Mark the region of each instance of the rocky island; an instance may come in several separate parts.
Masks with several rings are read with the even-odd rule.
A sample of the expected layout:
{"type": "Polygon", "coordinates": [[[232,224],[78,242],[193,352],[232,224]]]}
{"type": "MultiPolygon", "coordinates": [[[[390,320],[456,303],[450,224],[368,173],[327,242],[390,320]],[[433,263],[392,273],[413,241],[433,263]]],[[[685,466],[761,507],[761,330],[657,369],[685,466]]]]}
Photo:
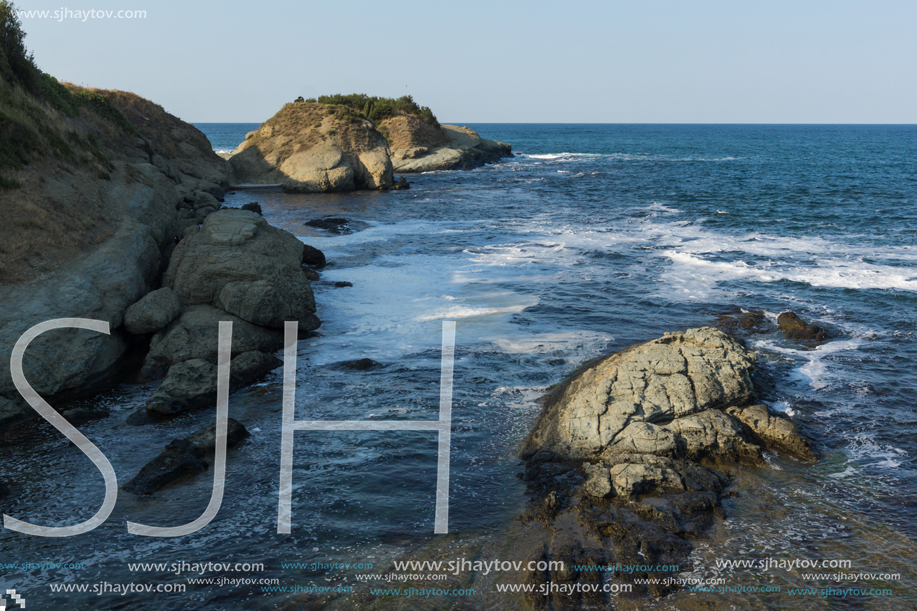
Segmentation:
{"type": "Polygon", "coordinates": [[[237,186],[270,184],[282,186],[286,191],[310,193],[348,191],[363,189],[389,189],[395,187],[394,173],[418,173],[437,170],[469,169],[512,156],[511,145],[481,138],[476,132],[465,127],[440,124],[428,107],[419,107],[409,95],[395,100],[355,94],[347,96],[326,96],[287,104],[257,130],[247,134],[245,141],[227,157],[237,186]]]}

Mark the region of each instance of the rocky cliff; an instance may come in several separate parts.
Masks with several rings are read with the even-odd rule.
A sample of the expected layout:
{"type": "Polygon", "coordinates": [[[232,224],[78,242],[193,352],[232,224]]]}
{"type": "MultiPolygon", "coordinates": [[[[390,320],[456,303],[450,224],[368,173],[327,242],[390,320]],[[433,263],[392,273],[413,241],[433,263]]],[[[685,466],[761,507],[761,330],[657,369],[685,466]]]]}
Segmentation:
{"type": "Polygon", "coordinates": [[[405,173],[417,173],[440,170],[470,169],[498,161],[503,158],[513,157],[510,144],[481,138],[476,132],[466,127],[451,125],[443,125],[435,130],[414,127],[402,116],[383,121],[381,125],[389,136],[392,149],[392,163],[396,172],[405,173]]]}
{"type": "MultiPolygon", "coordinates": [[[[311,287],[303,269],[304,245],[290,233],[269,226],[257,213],[239,210],[216,211],[229,184],[230,166],[216,155],[204,134],[151,102],[131,93],[64,86],[45,75],[46,88],[34,94],[15,82],[0,81],[0,134],[5,152],[18,145],[16,163],[3,158],[0,205],[5,217],[0,227],[0,381],[0,436],[35,414],[16,391],[9,365],[13,345],[29,327],[56,318],[85,318],[107,321],[111,334],[71,329],[50,330],[32,341],[23,359],[25,377],[39,394],[54,401],[93,391],[117,373],[129,354],[143,350],[152,337],[152,348],[144,373],[153,379],[171,373],[170,367],[196,359],[215,363],[217,321],[235,321],[234,354],[252,352],[233,366],[236,381],[251,378],[276,363],[261,354],[279,349],[282,320],[299,319],[304,330],[318,327],[311,287]]],[[[171,403],[202,404],[208,392],[182,387],[186,396],[171,403]]]]}
{"type": "Polygon", "coordinates": [[[392,165],[386,140],[375,128],[373,123],[346,107],[309,102],[289,103],[257,130],[248,134],[245,141],[229,156],[235,182],[257,184],[282,184],[286,191],[310,193],[390,188],[393,184],[392,165]]]}

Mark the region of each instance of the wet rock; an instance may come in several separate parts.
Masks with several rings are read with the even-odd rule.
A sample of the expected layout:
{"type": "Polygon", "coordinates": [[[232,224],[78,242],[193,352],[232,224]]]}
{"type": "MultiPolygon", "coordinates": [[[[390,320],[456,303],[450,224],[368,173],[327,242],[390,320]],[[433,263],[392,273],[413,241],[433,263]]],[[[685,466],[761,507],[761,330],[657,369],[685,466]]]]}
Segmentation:
{"type": "Polygon", "coordinates": [[[108,417],[111,412],[107,409],[96,407],[80,407],[61,412],[61,415],[70,423],[75,426],[79,426],[88,422],[108,417]]]}
{"type": "Polygon", "coordinates": [[[308,265],[321,267],[326,265],[326,258],[324,254],[321,250],[307,244],[303,244],[302,265],[308,265]]]}
{"type": "Polygon", "coordinates": [[[303,273],[309,281],[316,281],[320,279],[320,275],[316,271],[309,269],[304,268],[303,273]]]}
{"type": "MultiPolygon", "coordinates": [[[[203,359],[193,359],[173,365],[169,370],[164,381],[148,400],[144,407],[147,412],[155,417],[168,417],[201,408],[215,405],[217,390],[217,366],[203,359]]],[[[249,351],[238,356],[230,361],[230,392],[247,385],[253,382],[266,373],[282,365],[281,361],[272,355],[256,351],[249,351]]],[[[141,419],[135,418],[130,423],[140,423],[141,419]]]]}
{"type": "Polygon", "coordinates": [[[755,334],[760,334],[767,333],[773,330],[773,324],[764,312],[760,310],[751,310],[739,309],[736,311],[719,315],[715,327],[734,337],[740,338],[755,334]]]}
{"type": "Polygon", "coordinates": [[[342,234],[352,233],[352,230],[348,229],[349,220],[342,217],[326,217],[328,218],[314,219],[305,222],[305,225],[325,230],[333,233],[342,234]]]}
{"type": "Polygon", "coordinates": [[[813,340],[817,342],[823,342],[827,340],[829,336],[826,330],[820,327],[808,324],[791,311],[782,313],[778,316],[777,321],[779,327],[783,330],[786,337],[790,339],[809,340],[813,340]]]}
{"type": "Polygon", "coordinates": [[[662,422],[713,408],[722,408],[747,402],[753,395],[751,376],[757,365],[757,357],[721,331],[710,328],[701,328],[666,335],[662,338],[634,346],[587,364],[544,399],[546,408],[524,444],[521,456],[525,459],[540,450],[549,450],[564,458],[583,459],[598,455],[609,446],[617,442],[622,431],[634,422],[662,422]]]}
{"type": "Polygon", "coordinates": [[[253,212],[259,215],[259,216],[263,215],[262,208],[258,202],[252,202],[242,205],[240,209],[253,212]]]}
{"type": "Polygon", "coordinates": [[[353,285],[351,282],[343,281],[338,281],[334,283],[334,286],[338,288],[342,288],[353,287],[353,285]]]}
{"type": "Polygon", "coordinates": [[[124,327],[130,334],[139,335],[153,333],[163,328],[174,320],[179,314],[181,310],[181,304],[177,295],[170,288],[161,288],[147,294],[137,302],[127,308],[124,317],[124,327]]]}
{"type": "Polygon", "coordinates": [[[780,453],[786,453],[805,461],[814,461],[818,458],[812,448],[811,441],[801,435],[797,425],[786,418],[770,413],[766,405],[760,404],[744,408],[731,407],[727,411],[748,427],[767,449],[780,453]]]}
{"type": "Polygon", "coordinates": [[[35,411],[22,400],[10,400],[0,395],[0,435],[4,435],[20,424],[38,415],[35,411]]]}
{"type": "MultiPolygon", "coordinates": [[[[122,488],[127,491],[139,495],[150,495],[162,487],[183,478],[201,473],[208,469],[208,464],[213,462],[216,442],[216,425],[215,423],[196,432],[187,438],[170,442],[158,456],[144,466],[136,476],[122,488]]],[[[242,424],[231,418],[227,421],[227,449],[235,447],[250,435],[242,424]]]]}
{"type": "Polygon", "coordinates": [[[347,361],[340,363],[339,366],[346,369],[361,371],[368,370],[383,366],[379,363],[369,358],[363,358],[361,359],[347,361]]]}
{"type": "Polygon", "coordinates": [[[399,180],[392,185],[391,190],[406,190],[410,188],[409,182],[408,182],[403,175],[399,180]]]}
{"type": "Polygon", "coordinates": [[[184,440],[176,440],[171,442],[158,456],[144,466],[136,476],[125,485],[122,489],[137,495],[149,495],[165,485],[188,476],[192,476],[204,472],[207,468],[207,464],[200,458],[194,454],[192,444],[184,440]]]}

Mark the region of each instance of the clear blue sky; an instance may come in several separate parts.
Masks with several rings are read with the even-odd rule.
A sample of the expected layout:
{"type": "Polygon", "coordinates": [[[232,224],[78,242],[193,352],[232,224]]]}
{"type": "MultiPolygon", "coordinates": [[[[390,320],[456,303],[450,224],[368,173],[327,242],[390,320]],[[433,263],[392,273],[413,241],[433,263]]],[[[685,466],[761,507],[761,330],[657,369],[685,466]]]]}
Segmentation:
{"type": "Polygon", "coordinates": [[[557,1],[473,0],[439,5],[429,1],[348,2],[268,1],[261,2],[145,0],[20,0],[18,7],[25,10],[146,9],[146,19],[22,19],[28,44],[41,68],[57,77],[83,85],[132,91],[155,101],[184,120],[200,122],[261,122],[297,96],[359,92],[388,96],[411,94],[447,122],[770,123],[917,123],[917,1],[741,1],[557,1]]]}

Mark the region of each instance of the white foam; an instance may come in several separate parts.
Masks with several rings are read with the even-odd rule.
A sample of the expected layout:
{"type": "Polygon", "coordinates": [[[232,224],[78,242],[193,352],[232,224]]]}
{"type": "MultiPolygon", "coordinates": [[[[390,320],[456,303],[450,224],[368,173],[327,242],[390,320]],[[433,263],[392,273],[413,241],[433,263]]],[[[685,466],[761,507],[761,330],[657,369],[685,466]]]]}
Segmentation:
{"type": "Polygon", "coordinates": [[[863,341],[856,338],[849,340],[834,341],[823,344],[812,350],[800,350],[779,345],[771,340],[760,340],[755,343],[756,347],[762,348],[789,356],[801,364],[796,370],[795,377],[800,381],[808,384],[815,390],[821,390],[828,387],[832,376],[825,358],[836,353],[857,350],[863,341]]]}

